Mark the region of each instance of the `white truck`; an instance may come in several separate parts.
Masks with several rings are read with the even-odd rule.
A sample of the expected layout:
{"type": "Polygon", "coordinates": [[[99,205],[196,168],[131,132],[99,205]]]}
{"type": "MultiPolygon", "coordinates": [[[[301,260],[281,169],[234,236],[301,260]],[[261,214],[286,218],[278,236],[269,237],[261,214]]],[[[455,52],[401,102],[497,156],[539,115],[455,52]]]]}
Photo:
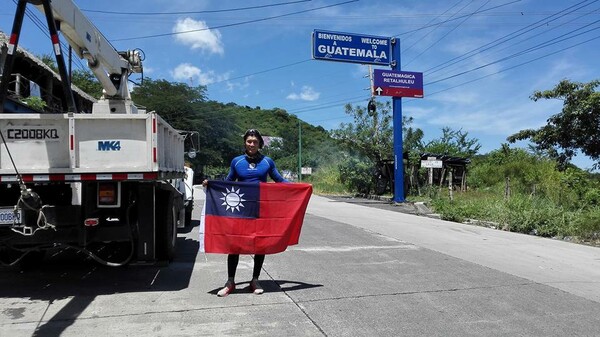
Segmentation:
{"type": "Polygon", "coordinates": [[[117,52],[71,0],[33,1],[19,0],[0,84],[0,263],[10,266],[24,260],[39,259],[46,250],[66,247],[84,252],[96,261],[109,266],[120,266],[132,263],[150,263],[173,260],[178,228],[185,226],[185,188],[181,188],[184,177],[184,136],[155,113],[136,108],[129,96],[128,75],[143,71],[139,51],[117,52]],[[76,54],[85,59],[104,89],[103,97],[94,105],[91,114],[78,113],[73,103],[68,112],[60,114],[28,113],[13,113],[3,108],[7,93],[8,79],[16,52],[21,25],[28,1],[45,13],[66,96],[72,95],[56,29],[56,22],[76,54]]]}

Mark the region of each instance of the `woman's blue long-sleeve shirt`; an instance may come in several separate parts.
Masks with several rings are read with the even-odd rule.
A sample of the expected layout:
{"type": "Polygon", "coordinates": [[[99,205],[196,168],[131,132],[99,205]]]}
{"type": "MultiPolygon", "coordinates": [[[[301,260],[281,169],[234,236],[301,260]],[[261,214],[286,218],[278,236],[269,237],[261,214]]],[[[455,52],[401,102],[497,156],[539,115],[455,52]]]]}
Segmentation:
{"type": "Polygon", "coordinates": [[[229,173],[224,180],[231,181],[260,182],[267,182],[267,176],[270,176],[273,181],[278,182],[287,182],[278,171],[273,160],[269,157],[259,154],[254,158],[250,158],[245,155],[241,155],[234,158],[231,163],[229,173]]]}

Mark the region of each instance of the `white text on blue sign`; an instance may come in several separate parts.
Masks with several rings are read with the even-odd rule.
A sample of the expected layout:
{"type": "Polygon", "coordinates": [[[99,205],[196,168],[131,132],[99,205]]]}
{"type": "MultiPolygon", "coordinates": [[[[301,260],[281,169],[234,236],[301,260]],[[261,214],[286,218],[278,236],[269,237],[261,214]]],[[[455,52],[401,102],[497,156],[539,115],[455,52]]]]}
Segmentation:
{"type": "Polygon", "coordinates": [[[323,31],[315,31],[313,37],[313,57],[317,59],[322,59],[335,61],[376,64],[385,65],[389,65],[390,61],[391,47],[391,43],[390,38],[382,37],[358,35],[323,31]]]}

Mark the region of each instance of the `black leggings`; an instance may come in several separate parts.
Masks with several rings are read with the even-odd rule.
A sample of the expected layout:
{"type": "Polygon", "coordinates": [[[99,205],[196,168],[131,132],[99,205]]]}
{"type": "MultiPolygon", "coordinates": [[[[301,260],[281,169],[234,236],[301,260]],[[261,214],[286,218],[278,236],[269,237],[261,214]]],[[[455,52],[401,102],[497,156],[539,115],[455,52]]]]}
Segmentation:
{"type": "MultiPolygon", "coordinates": [[[[228,254],[228,278],[234,278],[239,260],[239,254],[228,254]]],[[[254,259],[253,278],[258,278],[260,274],[265,257],[265,255],[260,255],[256,254],[258,255],[254,255],[254,259]]]]}

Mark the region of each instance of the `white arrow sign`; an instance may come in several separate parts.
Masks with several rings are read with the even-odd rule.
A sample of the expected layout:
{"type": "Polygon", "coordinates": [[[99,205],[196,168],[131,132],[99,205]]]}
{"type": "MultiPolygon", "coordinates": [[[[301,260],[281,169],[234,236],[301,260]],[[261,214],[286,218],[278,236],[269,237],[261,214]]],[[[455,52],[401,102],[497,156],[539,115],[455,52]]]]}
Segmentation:
{"type": "Polygon", "coordinates": [[[378,88],[375,90],[377,94],[377,95],[381,95],[381,92],[384,90],[380,87],[376,87],[378,88]]]}

